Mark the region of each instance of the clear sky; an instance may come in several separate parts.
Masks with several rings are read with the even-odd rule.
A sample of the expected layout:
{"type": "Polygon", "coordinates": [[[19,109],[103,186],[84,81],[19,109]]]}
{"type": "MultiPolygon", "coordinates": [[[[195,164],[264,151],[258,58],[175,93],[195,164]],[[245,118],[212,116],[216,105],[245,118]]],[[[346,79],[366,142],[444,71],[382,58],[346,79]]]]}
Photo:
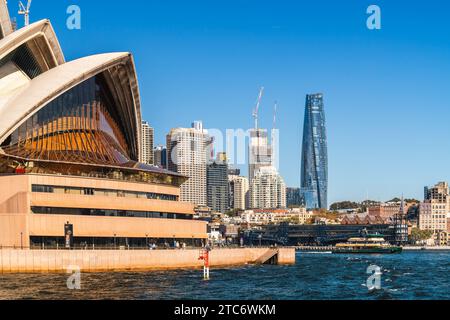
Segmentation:
{"type": "MultiPolygon", "coordinates": [[[[261,125],[268,128],[272,126],[273,101],[279,101],[278,123],[281,141],[280,170],[289,186],[298,186],[300,178],[300,156],[305,94],[323,92],[325,99],[329,142],[329,200],[363,200],[367,194],[374,200],[387,200],[395,196],[423,198],[423,186],[450,179],[450,27],[449,22],[450,2],[446,0],[409,1],[403,0],[365,0],[265,1],[241,0],[175,1],[169,0],[149,1],[103,1],[81,0],[65,1],[33,0],[31,12],[31,22],[47,17],[52,20],[67,59],[71,60],[86,55],[111,51],[132,51],[135,57],[142,97],[143,116],[156,129],[156,143],[164,143],[166,134],[172,127],[187,126],[194,120],[203,120],[206,128],[249,128],[253,124],[251,113],[260,86],[265,86],[266,92],[261,108],[261,125]],[[380,5],[382,12],[382,30],[371,31],[366,28],[366,8],[372,4],[380,5]],[[66,9],[72,3],[81,7],[82,28],[79,32],[66,29],[66,9]]],[[[11,14],[16,15],[16,1],[8,0],[11,14]]],[[[23,25],[23,17],[18,17],[19,26],[23,25]]]]}

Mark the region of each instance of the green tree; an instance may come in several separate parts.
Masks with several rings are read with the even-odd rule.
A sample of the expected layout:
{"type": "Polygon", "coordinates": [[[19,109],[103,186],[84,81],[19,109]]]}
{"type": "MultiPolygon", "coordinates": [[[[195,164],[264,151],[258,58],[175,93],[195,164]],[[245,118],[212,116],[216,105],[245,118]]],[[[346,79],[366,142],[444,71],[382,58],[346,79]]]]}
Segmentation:
{"type": "Polygon", "coordinates": [[[433,231],[429,230],[421,230],[418,228],[413,228],[411,232],[411,240],[416,241],[424,241],[430,239],[433,235],[433,231]]]}

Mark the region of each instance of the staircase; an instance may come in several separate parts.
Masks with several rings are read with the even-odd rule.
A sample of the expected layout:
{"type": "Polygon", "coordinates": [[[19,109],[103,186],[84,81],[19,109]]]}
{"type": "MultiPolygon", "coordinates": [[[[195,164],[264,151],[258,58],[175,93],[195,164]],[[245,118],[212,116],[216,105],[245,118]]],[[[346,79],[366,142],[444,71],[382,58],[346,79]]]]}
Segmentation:
{"type": "Polygon", "coordinates": [[[277,249],[268,249],[268,251],[258,258],[255,263],[258,264],[271,264],[273,265],[278,264],[278,258],[279,250],[277,249]]]}

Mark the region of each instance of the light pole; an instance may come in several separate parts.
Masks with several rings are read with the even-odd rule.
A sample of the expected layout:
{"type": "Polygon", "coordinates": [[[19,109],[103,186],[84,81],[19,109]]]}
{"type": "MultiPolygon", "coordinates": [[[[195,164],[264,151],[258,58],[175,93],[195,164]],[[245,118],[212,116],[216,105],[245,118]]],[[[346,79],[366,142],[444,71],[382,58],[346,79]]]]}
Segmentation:
{"type": "Polygon", "coordinates": [[[21,250],[23,250],[23,232],[20,233],[21,237],[21,250]]]}
{"type": "Polygon", "coordinates": [[[114,249],[116,249],[116,235],[114,232],[114,249]]]}

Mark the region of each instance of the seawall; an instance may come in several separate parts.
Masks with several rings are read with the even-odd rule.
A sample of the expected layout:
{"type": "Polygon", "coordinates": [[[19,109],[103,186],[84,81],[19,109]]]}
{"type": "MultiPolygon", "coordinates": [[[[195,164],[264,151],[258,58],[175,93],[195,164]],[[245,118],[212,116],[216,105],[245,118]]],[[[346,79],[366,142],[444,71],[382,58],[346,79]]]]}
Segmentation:
{"type": "MultiPolygon", "coordinates": [[[[165,270],[172,269],[199,268],[203,267],[203,261],[199,260],[200,251],[198,249],[176,250],[63,250],[25,250],[3,249],[0,253],[0,273],[11,273],[66,272],[74,268],[79,268],[83,272],[128,271],[165,270]]],[[[210,252],[210,267],[236,266],[256,263],[272,249],[266,248],[238,248],[236,249],[215,249],[210,252]]],[[[295,248],[278,248],[277,264],[295,264],[295,248]]]]}

